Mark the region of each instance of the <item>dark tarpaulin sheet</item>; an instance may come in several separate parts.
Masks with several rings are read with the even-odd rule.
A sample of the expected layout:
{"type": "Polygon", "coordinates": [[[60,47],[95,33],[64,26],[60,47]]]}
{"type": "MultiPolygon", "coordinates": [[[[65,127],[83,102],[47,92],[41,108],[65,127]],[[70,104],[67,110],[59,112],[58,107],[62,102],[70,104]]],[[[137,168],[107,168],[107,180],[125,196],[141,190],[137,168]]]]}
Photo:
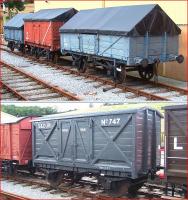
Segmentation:
{"type": "Polygon", "coordinates": [[[23,28],[24,24],[23,18],[28,17],[26,16],[30,16],[33,14],[31,13],[27,14],[23,13],[25,14],[18,14],[16,15],[7,22],[4,26],[4,28],[12,28],[19,29],[23,28]]]}
{"type": "Polygon", "coordinates": [[[60,32],[64,32],[71,33],[75,32],[80,33],[95,33],[115,35],[139,36],[143,36],[148,32],[150,36],[156,36],[163,35],[165,31],[168,35],[177,35],[181,33],[181,30],[161,8],[159,5],[155,4],[151,5],[145,5],[125,6],[119,7],[103,8],[87,10],[83,10],[79,12],[72,18],[62,27],[61,26],[60,32]]]}
{"type": "Polygon", "coordinates": [[[73,8],[59,8],[57,9],[44,9],[40,10],[37,12],[33,13],[33,15],[31,16],[26,17],[25,16],[24,21],[66,21],[70,19],[73,15],[77,13],[77,12],[78,11],[73,8]]]}

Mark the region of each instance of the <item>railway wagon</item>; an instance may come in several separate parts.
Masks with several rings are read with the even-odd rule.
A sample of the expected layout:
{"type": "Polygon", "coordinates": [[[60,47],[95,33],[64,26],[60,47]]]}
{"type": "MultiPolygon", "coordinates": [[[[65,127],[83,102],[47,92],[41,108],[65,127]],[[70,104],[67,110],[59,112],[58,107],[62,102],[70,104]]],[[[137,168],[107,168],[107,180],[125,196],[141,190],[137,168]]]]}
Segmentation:
{"type": "Polygon", "coordinates": [[[8,47],[13,51],[15,47],[19,49],[21,52],[24,48],[24,23],[23,18],[27,16],[31,16],[33,14],[29,13],[31,14],[18,14],[16,15],[11,19],[4,25],[4,38],[8,43],[8,47]]]}
{"type": "Polygon", "coordinates": [[[158,145],[160,145],[160,120],[161,116],[158,111],[147,108],[137,109],[106,112],[100,112],[66,115],[55,117],[38,118],[32,122],[33,140],[33,162],[35,167],[39,169],[46,169],[48,180],[52,186],[56,187],[61,181],[62,177],[69,177],[74,182],[78,181],[84,176],[96,176],[100,185],[108,191],[113,191],[113,193],[120,194],[128,192],[132,192],[139,188],[147,179],[149,175],[153,176],[157,167],[160,163],[158,145]]]}
{"type": "Polygon", "coordinates": [[[108,74],[112,74],[114,79],[123,82],[126,77],[126,72],[131,71],[138,71],[141,78],[149,80],[157,73],[157,64],[160,62],[168,62],[177,60],[180,64],[184,59],[182,55],[178,55],[179,46],[178,41],[181,30],[160,7],[159,5],[137,5],[135,6],[128,6],[83,10],[79,12],[62,27],[60,28],[61,36],[61,50],[62,54],[69,53],[73,58],[76,65],[81,72],[85,72],[87,68],[90,64],[96,66],[103,66],[103,68],[107,69],[108,74]]]}
{"type": "Polygon", "coordinates": [[[42,56],[44,55],[48,57],[53,59],[58,57],[60,53],[60,37],[59,28],[73,16],[77,11],[73,8],[68,8],[66,9],[60,8],[56,9],[44,9],[34,13],[33,15],[24,18],[24,40],[25,44],[32,54],[36,55],[36,57],[42,56]]]}
{"type": "Polygon", "coordinates": [[[5,171],[10,174],[11,174],[15,173],[16,169],[20,167],[28,168],[31,172],[33,170],[32,163],[32,128],[31,123],[32,117],[23,117],[4,123],[0,124],[1,129],[0,140],[0,159],[2,162],[2,166],[5,171]]]}
{"type": "Polygon", "coordinates": [[[172,188],[172,196],[174,193],[175,187],[179,187],[183,188],[185,194],[186,194],[187,188],[187,106],[185,105],[177,105],[175,106],[170,106],[164,107],[165,113],[165,124],[166,146],[166,150],[165,148],[166,153],[165,174],[167,183],[171,184],[172,188]]]}

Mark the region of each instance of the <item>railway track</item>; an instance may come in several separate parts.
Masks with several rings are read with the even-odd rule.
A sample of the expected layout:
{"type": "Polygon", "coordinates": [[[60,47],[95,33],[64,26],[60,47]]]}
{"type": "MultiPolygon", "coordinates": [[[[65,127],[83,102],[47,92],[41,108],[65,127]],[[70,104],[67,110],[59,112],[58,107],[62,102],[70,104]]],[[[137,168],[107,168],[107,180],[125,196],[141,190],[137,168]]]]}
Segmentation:
{"type": "Polygon", "coordinates": [[[21,196],[6,192],[2,191],[0,191],[0,194],[1,200],[31,200],[31,198],[28,198],[21,196]]]}
{"type": "Polygon", "coordinates": [[[71,186],[66,182],[61,185],[57,188],[53,188],[43,179],[39,178],[32,176],[28,177],[24,176],[8,177],[2,176],[1,181],[5,180],[9,182],[11,182],[15,185],[21,185],[26,188],[27,187],[31,187],[34,189],[39,189],[43,192],[48,192],[51,194],[58,194],[62,197],[67,198],[73,200],[87,199],[88,200],[127,200],[127,198],[132,199],[149,199],[154,199],[158,198],[166,200],[172,199],[173,200],[185,200],[185,198],[176,195],[175,197],[165,195],[164,188],[162,185],[148,184],[148,183],[143,186],[134,197],[132,196],[126,196],[117,198],[110,195],[104,193],[103,190],[99,189],[92,184],[91,185],[89,181],[86,181],[82,180],[82,182],[71,186]]]}
{"type": "Polygon", "coordinates": [[[1,47],[2,51],[7,51],[8,53],[12,53],[18,56],[24,57],[40,64],[46,65],[50,68],[57,69],[55,70],[60,70],[67,75],[73,75],[76,77],[82,77],[88,81],[99,82],[98,88],[106,86],[107,87],[103,89],[104,92],[109,90],[118,89],[123,93],[129,92],[134,94],[134,95],[138,97],[142,96],[147,98],[149,100],[165,100],[163,101],[172,100],[186,100],[186,97],[188,93],[188,90],[172,86],[165,84],[152,81],[145,81],[137,77],[129,75],[127,75],[127,78],[126,83],[120,84],[115,83],[111,78],[107,77],[99,71],[90,69],[86,73],[82,73],[78,72],[75,68],[71,67],[71,65],[70,61],[64,60],[64,64],[60,63],[56,64],[46,61],[37,59],[32,56],[27,55],[23,54],[20,52],[12,52],[9,50],[1,47]]]}
{"type": "Polygon", "coordinates": [[[5,101],[11,101],[9,100],[15,101],[22,100],[23,98],[22,96],[13,89],[6,84],[1,81],[0,80],[1,90],[1,100],[3,95],[4,102],[5,101]]]}
{"type": "MultiPolygon", "coordinates": [[[[53,99],[54,101],[59,100],[65,101],[70,100],[74,100],[78,101],[81,99],[75,95],[69,92],[51,84],[45,81],[34,76],[30,73],[28,73],[14,66],[0,60],[2,78],[1,79],[1,84],[3,88],[7,88],[5,89],[10,92],[20,100],[29,101],[36,101],[53,99]]],[[[6,94],[7,93],[3,93],[2,96],[2,100],[6,100],[7,99],[6,94]]]]}

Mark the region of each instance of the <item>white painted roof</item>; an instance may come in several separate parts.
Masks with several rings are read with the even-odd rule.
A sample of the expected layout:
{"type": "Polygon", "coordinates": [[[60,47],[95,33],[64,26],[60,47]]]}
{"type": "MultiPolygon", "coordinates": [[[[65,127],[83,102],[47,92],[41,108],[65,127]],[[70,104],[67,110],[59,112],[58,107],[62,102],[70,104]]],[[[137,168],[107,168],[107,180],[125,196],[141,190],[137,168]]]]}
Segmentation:
{"type": "Polygon", "coordinates": [[[19,117],[19,118],[15,116],[9,114],[1,111],[1,115],[0,124],[15,123],[19,121],[25,117],[19,117]]]}

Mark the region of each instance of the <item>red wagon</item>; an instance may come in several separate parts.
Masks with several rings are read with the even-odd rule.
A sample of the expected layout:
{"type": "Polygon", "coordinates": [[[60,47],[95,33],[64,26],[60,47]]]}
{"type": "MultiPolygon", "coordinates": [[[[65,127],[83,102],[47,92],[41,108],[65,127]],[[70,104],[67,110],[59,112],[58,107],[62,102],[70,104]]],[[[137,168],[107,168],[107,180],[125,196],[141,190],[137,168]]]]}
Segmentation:
{"type": "Polygon", "coordinates": [[[35,55],[37,57],[43,56],[47,56],[49,59],[53,59],[58,57],[60,54],[60,35],[59,30],[62,25],[67,21],[75,14],[78,12],[73,8],[68,8],[66,9],[60,8],[58,9],[47,9],[41,10],[32,14],[25,18],[24,19],[24,40],[26,47],[30,53],[35,55]]]}
{"type": "Polygon", "coordinates": [[[15,169],[19,167],[26,167],[30,170],[32,170],[32,127],[31,123],[32,117],[25,117],[23,118],[19,118],[3,124],[1,124],[0,145],[0,160],[2,161],[2,165],[4,169],[8,170],[11,174],[15,169]]]}

